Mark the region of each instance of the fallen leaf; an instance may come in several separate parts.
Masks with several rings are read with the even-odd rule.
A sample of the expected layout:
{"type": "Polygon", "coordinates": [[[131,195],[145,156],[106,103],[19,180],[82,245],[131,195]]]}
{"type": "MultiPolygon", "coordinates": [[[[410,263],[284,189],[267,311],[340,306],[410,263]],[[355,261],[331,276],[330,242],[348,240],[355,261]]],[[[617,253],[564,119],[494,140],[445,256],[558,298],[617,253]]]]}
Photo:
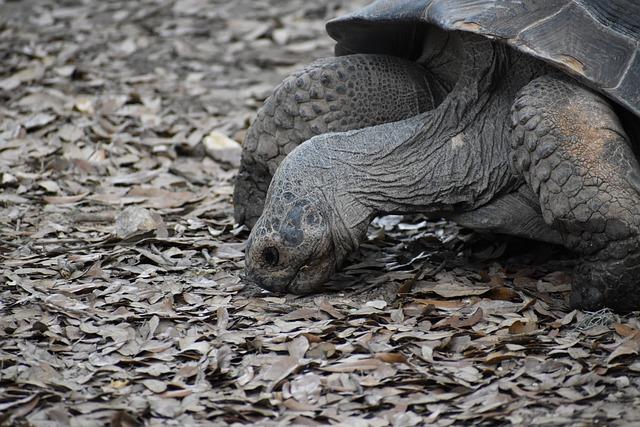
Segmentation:
{"type": "Polygon", "coordinates": [[[613,326],[616,331],[620,336],[624,337],[628,337],[632,335],[637,334],[640,332],[639,330],[628,325],[620,323],[615,323],[613,326]]]}
{"type": "Polygon", "coordinates": [[[86,198],[90,193],[86,192],[87,193],[83,193],[71,196],[43,196],[43,200],[50,204],[70,204],[79,202],[86,198]]]}
{"type": "Polygon", "coordinates": [[[538,325],[534,322],[527,322],[518,320],[510,325],[509,329],[509,333],[514,334],[525,334],[534,332],[538,329],[538,325]]]}
{"type": "Polygon", "coordinates": [[[640,351],[640,333],[634,333],[633,335],[627,336],[617,348],[611,353],[607,359],[607,363],[611,363],[615,359],[623,356],[638,355],[640,351]]]}
{"type": "Polygon", "coordinates": [[[439,283],[433,288],[433,292],[444,298],[455,298],[467,296],[475,296],[484,294],[490,291],[492,289],[490,287],[478,286],[468,286],[462,285],[455,283],[439,283]]]}

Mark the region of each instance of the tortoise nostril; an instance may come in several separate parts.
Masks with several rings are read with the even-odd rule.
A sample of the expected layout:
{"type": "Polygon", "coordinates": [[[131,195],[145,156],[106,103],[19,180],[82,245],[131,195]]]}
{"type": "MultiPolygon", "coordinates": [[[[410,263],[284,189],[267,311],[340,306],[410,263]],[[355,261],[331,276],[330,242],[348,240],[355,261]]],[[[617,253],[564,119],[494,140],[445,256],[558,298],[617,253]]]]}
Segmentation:
{"type": "Polygon", "coordinates": [[[262,255],[264,260],[267,265],[271,266],[275,266],[278,264],[279,260],[279,253],[278,249],[272,246],[268,246],[262,251],[262,255]]]}

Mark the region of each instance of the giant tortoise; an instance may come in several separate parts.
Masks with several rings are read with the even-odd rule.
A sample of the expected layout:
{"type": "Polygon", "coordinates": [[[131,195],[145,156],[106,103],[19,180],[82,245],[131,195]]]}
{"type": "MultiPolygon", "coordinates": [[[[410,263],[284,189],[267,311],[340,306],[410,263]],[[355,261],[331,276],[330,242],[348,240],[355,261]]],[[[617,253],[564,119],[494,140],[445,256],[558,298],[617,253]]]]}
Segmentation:
{"type": "Polygon", "coordinates": [[[607,306],[622,312],[640,309],[640,170],[637,156],[640,139],[640,3],[634,0],[380,0],[349,15],[329,22],[326,31],[337,41],[335,57],[320,60],[286,78],[265,103],[247,135],[234,197],[237,221],[253,226],[246,248],[246,277],[263,288],[280,292],[305,293],[318,289],[365,237],[368,224],[377,215],[387,213],[421,213],[449,219],[472,229],[514,235],[563,245],[580,255],[572,283],[571,305],[589,310],[607,306]]]}

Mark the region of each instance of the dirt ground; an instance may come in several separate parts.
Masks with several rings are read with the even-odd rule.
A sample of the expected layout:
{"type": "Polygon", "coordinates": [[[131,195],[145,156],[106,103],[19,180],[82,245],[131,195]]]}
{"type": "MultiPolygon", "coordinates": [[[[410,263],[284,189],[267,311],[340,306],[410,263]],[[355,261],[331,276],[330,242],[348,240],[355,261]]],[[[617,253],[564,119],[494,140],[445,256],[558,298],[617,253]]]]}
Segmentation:
{"type": "Polygon", "coordinates": [[[305,297],[270,294],[242,283],[243,245],[248,230],[233,223],[231,197],[241,141],[257,109],[282,77],[318,57],[331,55],[333,42],[324,34],[324,21],[364,4],[359,0],[151,0],[131,1],[63,0],[0,0],[0,393],[0,425],[32,426],[243,425],[447,426],[452,425],[629,425],[640,422],[640,323],[635,316],[570,311],[566,303],[574,260],[560,249],[524,241],[474,234],[453,224],[416,217],[387,216],[374,221],[367,242],[323,293],[305,297]]]}

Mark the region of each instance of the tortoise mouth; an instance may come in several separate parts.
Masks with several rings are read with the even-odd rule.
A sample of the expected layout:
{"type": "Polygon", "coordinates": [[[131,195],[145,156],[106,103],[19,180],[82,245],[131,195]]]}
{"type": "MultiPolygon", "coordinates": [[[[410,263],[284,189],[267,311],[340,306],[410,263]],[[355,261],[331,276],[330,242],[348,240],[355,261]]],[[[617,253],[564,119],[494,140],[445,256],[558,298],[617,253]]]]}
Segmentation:
{"type": "Polygon", "coordinates": [[[312,280],[304,278],[309,267],[308,265],[303,265],[296,273],[289,283],[288,286],[289,292],[300,295],[310,294],[319,289],[319,285],[325,281],[323,280],[312,280]]]}
{"type": "Polygon", "coordinates": [[[248,272],[241,276],[242,281],[249,284],[256,286],[262,289],[273,293],[280,294],[288,293],[288,290],[290,286],[290,282],[284,283],[276,283],[272,281],[267,281],[263,280],[257,275],[251,272],[248,272]]]}
{"type": "MultiPolygon", "coordinates": [[[[255,272],[249,271],[240,278],[246,282],[273,293],[280,294],[284,294],[289,293],[299,295],[304,295],[312,293],[318,290],[320,284],[324,282],[324,277],[310,276],[307,274],[310,269],[308,265],[304,265],[299,268],[291,278],[287,280],[281,280],[265,279],[255,272]]],[[[322,273],[320,276],[324,276],[322,273]]]]}

